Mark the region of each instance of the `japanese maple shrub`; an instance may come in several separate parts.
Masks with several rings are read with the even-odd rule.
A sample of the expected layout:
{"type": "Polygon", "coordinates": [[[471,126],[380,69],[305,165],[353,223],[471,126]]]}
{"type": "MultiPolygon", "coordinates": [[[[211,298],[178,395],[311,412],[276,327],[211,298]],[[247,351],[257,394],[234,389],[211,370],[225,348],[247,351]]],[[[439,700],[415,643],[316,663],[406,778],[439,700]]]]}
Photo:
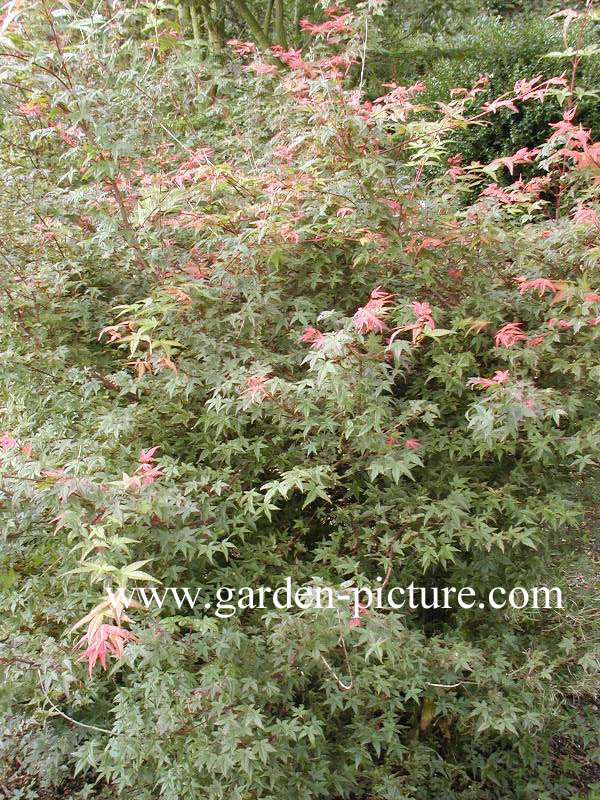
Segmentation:
{"type": "Polygon", "coordinates": [[[232,40],[222,63],[198,62],[168,8],[112,3],[114,15],[44,1],[10,9],[2,22],[1,379],[3,434],[0,440],[3,753],[49,784],[79,772],[113,798],[347,798],[484,800],[574,798],[597,751],[597,558],[588,524],[595,503],[600,441],[599,144],[577,120],[576,75],[522,76],[509,94],[481,102],[485,78],[422,115],[422,85],[388,87],[371,103],[349,79],[369,53],[363,32],[376,30],[384,2],[353,11],[329,8],[321,22],[301,22],[313,43],[302,52],[232,40]],[[346,601],[331,609],[240,608],[227,617],[213,613],[217,589],[282,585],[289,575],[293,585],[471,587],[482,598],[492,587],[561,587],[563,609],[352,609],[346,601]],[[558,111],[545,139],[483,166],[455,159],[432,181],[427,167],[444,162],[447,135],[496,112],[553,100],[558,111]],[[153,585],[203,588],[196,607],[125,605],[105,591],[153,585]],[[497,176],[534,163],[540,177],[500,184],[497,176]]]}

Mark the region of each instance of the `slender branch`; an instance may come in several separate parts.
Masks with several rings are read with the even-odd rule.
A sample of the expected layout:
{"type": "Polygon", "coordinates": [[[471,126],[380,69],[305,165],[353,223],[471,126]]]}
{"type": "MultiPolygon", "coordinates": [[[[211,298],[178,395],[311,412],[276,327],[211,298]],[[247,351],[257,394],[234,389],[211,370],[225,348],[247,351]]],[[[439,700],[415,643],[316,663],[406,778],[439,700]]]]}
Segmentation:
{"type": "Polygon", "coordinates": [[[49,12],[45,0],[42,3],[43,10],[52,31],[52,35],[56,48],[61,60],[61,66],[67,80],[71,89],[73,88],[73,84],[69,72],[67,68],[64,54],[57,31],[56,30],[52,16],[49,12]]]}
{"type": "Polygon", "coordinates": [[[391,576],[392,569],[393,565],[392,552],[391,546],[386,554],[386,555],[390,560],[386,573],[384,580],[381,586],[382,591],[387,585],[391,576]]]}
{"type": "MultiPolygon", "coordinates": [[[[97,381],[107,389],[114,391],[121,391],[120,387],[110,379],[93,370],[89,373],[91,378],[97,381]]],[[[124,396],[133,401],[138,401],[139,399],[137,395],[128,391],[124,396]]]]}
{"type": "Polygon", "coordinates": [[[19,663],[25,664],[32,667],[39,669],[40,665],[37,663],[30,660],[14,656],[9,658],[5,657],[0,657],[0,664],[3,664],[9,666],[19,663]]]}
{"type": "Polygon", "coordinates": [[[438,689],[456,689],[460,686],[464,686],[467,683],[475,683],[475,681],[460,681],[457,683],[427,683],[426,686],[434,686],[438,689]]]}
{"type": "Polygon", "coordinates": [[[72,718],[60,710],[50,699],[43,685],[42,674],[38,669],[39,683],[45,698],[53,710],[65,719],[74,724],[81,727],[112,735],[112,731],[96,726],[80,722],[72,718]]]}
{"type": "Polygon", "coordinates": [[[144,255],[128,216],[123,199],[122,194],[117,184],[115,179],[108,181],[117,204],[124,227],[126,229],[128,242],[136,251],[144,267],[149,268],[149,265],[144,255]]]}
{"type": "Polygon", "coordinates": [[[42,70],[50,75],[60,82],[66,89],[72,88],[64,81],[62,77],[52,70],[37,63],[24,54],[13,52],[0,52],[0,56],[16,58],[26,62],[32,66],[42,70]]]}
{"type": "MultiPolygon", "coordinates": [[[[19,366],[37,373],[44,375],[53,379],[57,384],[61,379],[61,377],[24,362],[14,362],[16,366],[19,366]]],[[[68,392],[83,399],[84,395],[80,392],[71,388],[66,388],[62,389],[56,389],[57,393],[61,393],[68,392]]]]}
{"type": "Polygon", "coordinates": [[[449,685],[434,683],[429,683],[429,681],[426,685],[433,687],[440,688],[456,688],[461,686],[464,684],[461,682],[449,685]]]}
{"type": "Polygon", "coordinates": [[[353,683],[353,675],[350,663],[348,652],[346,646],[340,613],[339,609],[338,607],[337,612],[338,624],[340,632],[340,638],[342,646],[344,651],[346,663],[350,677],[351,682],[351,686],[348,688],[351,688],[353,683]]]}
{"type": "Polygon", "coordinates": [[[350,685],[346,685],[339,677],[325,659],[323,655],[321,655],[321,659],[324,664],[328,670],[334,678],[340,687],[345,690],[351,690],[353,687],[352,682],[350,685]]]}
{"type": "Polygon", "coordinates": [[[359,91],[363,92],[362,91],[364,76],[365,67],[368,36],[368,24],[369,18],[368,16],[369,10],[368,6],[365,10],[365,28],[363,50],[361,62],[361,70],[359,87],[359,91]]]}

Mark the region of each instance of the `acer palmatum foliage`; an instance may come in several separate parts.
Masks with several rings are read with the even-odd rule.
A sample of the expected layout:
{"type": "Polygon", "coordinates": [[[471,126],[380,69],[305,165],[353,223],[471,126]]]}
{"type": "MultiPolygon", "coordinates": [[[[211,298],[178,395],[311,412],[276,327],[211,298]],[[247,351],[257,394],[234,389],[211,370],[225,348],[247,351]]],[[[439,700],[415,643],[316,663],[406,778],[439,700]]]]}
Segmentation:
{"type": "Polygon", "coordinates": [[[235,37],[216,63],[204,60],[174,28],[174,9],[134,3],[72,9],[12,3],[0,56],[3,78],[0,316],[2,409],[0,447],[3,629],[0,656],[4,677],[7,756],[59,783],[67,769],[105,780],[113,795],[188,800],[197,797],[443,797],[576,796],[573,754],[595,736],[597,683],[593,581],[597,567],[583,515],[593,508],[600,432],[597,396],[600,325],[598,141],[592,129],[580,124],[571,71],[548,77],[521,75],[500,98],[491,95],[487,75],[423,109],[426,79],[371,91],[369,67],[382,3],[336,9],[301,24],[308,46],[289,43],[272,51],[235,37]],[[217,590],[283,585],[286,578],[310,590],[314,583],[433,587],[570,586],[570,610],[373,610],[353,617],[346,607],[317,611],[242,608],[223,620],[210,612],[217,590]],[[484,164],[450,151],[453,134],[542,103],[555,114],[543,139],[501,148],[484,164]],[[192,614],[170,606],[118,608],[105,600],[106,587],[132,588],[158,582],[204,589],[192,614]]]}

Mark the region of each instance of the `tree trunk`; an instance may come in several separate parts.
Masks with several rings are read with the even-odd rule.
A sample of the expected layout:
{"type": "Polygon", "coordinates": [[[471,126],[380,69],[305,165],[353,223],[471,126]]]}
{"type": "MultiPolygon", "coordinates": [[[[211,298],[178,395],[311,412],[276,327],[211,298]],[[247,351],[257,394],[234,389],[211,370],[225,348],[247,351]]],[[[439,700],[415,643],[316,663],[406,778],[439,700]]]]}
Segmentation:
{"type": "Polygon", "coordinates": [[[298,45],[300,40],[300,35],[301,31],[300,26],[300,0],[295,0],[293,17],[292,34],[293,35],[295,44],[298,45]]]}
{"type": "Polygon", "coordinates": [[[183,2],[177,4],[177,15],[179,18],[179,23],[182,28],[187,28],[190,21],[190,12],[188,4],[183,0],[183,2]]]}
{"type": "Polygon", "coordinates": [[[179,22],[182,28],[188,27],[189,19],[189,10],[187,5],[182,2],[177,5],[177,7],[179,22]]]}
{"type": "Polygon", "coordinates": [[[256,44],[265,51],[269,49],[271,45],[270,41],[264,33],[260,25],[246,4],[243,0],[231,0],[232,4],[238,12],[248,27],[248,28],[255,39],[256,44]]]}
{"type": "Polygon", "coordinates": [[[224,43],[226,38],[223,8],[223,0],[214,0],[214,11],[213,18],[218,36],[222,44],[224,43]]]}
{"type": "Polygon", "coordinates": [[[274,0],[268,0],[268,2],[265,14],[263,26],[263,30],[266,37],[269,37],[270,34],[271,20],[273,5],[274,0]]]}
{"type": "Polygon", "coordinates": [[[192,24],[193,37],[195,45],[199,50],[201,40],[200,33],[198,18],[194,0],[190,0],[189,8],[192,24]]]}
{"type": "Polygon", "coordinates": [[[217,23],[214,17],[211,5],[210,0],[201,0],[201,6],[204,22],[208,37],[210,50],[215,53],[219,53],[222,49],[223,45],[223,41],[219,31],[217,23]]]}
{"type": "Polygon", "coordinates": [[[283,0],[275,0],[275,17],[276,37],[278,42],[284,50],[288,50],[284,21],[284,15],[283,0]]]}

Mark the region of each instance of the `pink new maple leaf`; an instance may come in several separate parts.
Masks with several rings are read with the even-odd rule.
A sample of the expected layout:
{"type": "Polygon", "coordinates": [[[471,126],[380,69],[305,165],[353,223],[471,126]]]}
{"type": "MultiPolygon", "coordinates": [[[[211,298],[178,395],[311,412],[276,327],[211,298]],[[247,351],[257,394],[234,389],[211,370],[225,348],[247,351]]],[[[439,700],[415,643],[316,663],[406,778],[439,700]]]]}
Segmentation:
{"type": "Polygon", "coordinates": [[[251,64],[243,67],[244,70],[247,71],[253,70],[258,75],[263,75],[272,74],[277,72],[277,67],[261,61],[256,61],[251,64]]]}
{"type": "Polygon", "coordinates": [[[268,390],[265,385],[269,379],[267,375],[255,375],[246,379],[246,387],[241,394],[250,398],[252,402],[260,402],[263,398],[269,394],[268,390]]]}
{"type": "Polygon", "coordinates": [[[17,109],[20,113],[26,116],[33,117],[38,117],[42,116],[43,110],[42,106],[38,104],[34,103],[29,103],[23,102],[17,105],[17,109]]]}
{"type": "Polygon", "coordinates": [[[363,603],[358,603],[358,616],[353,616],[350,618],[349,625],[352,627],[360,627],[362,623],[361,622],[360,616],[368,612],[368,606],[363,603]]]}
{"type": "Polygon", "coordinates": [[[347,33],[353,30],[348,24],[351,17],[351,13],[345,13],[338,17],[333,17],[329,20],[320,24],[313,24],[307,19],[300,20],[300,25],[301,29],[309,32],[315,35],[323,35],[328,39],[335,34],[347,33]]]}
{"type": "Polygon", "coordinates": [[[573,327],[573,323],[565,319],[555,319],[554,316],[551,320],[550,318],[547,323],[549,328],[554,328],[558,327],[565,331],[573,327]]]}
{"type": "Polygon", "coordinates": [[[496,347],[509,347],[520,341],[526,340],[526,337],[522,330],[522,323],[518,322],[513,322],[505,325],[495,334],[495,343],[496,347]]]}
{"type": "Polygon", "coordinates": [[[526,101],[532,99],[536,99],[543,102],[551,86],[555,85],[562,86],[567,86],[568,82],[564,76],[556,76],[540,83],[542,79],[543,75],[539,75],[531,79],[523,79],[516,82],[514,88],[515,93],[519,100],[526,101]]]}
{"type": "Polygon", "coordinates": [[[291,223],[283,223],[280,228],[279,231],[284,240],[290,243],[295,244],[299,244],[300,238],[298,232],[293,229],[291,223]]]}
{"type": "Polygon", "coordinates": [[[499,202],[510,203],[512,200],[511,195],[507,191],[503,189],[496,183],[493,183],[488,185],[481,191],[480,196],[485,197],[492,197],[496,198],[499,202]]]}
{"type": "Polygon", "coordinates": [[[449,176],[454,184],[459,176],[465,173],[465,171],[462,167],[458,166],[453,166],[447,170],[445,174],[449,176]]]}
{"type": "MultiPolygon", "coordinates": [[[[394,106],[396,110],[404,108],[405,112],[415,107],[407,100],[426,90],[426,84],[420,81],[411,86],[402,86],[395,83],[386,83],[382,85],[393,90],[388,93],[378,98],[373,103],[380,104],[387,107],[394,106]]],[[[404,119],[404,114],[401,114],[401,119],[404,119]]]]}
{"type": "Polygon", "coordinates": [[[494,168],[501,165],[506,166],[512,176],[514,172],[514,166],[518,164],[527,164],[531,163],[533,159],[540,151],[539,149],[530,149],[523,147],[511,156],[501,157],[496,159],[490,163],[489,167],[494,168]]]}
{"type": "Polygon", "coordinates": [[[0,438],[0,447],[5,450],[7,450],[13,447],[17,444],[17,440],[8,433],[9,432],[4,432],[0,438]]]}
{"type": "Polygon", "coordinates": [[[600,218],[596,210],[594,209],[580,204],[576,209],[572,217],[573,221],[577,224],[594,225],[600,225],[600,218]]]}
{"type": "Polygon", "coordinates": [[[138,472],[142,477],[142,484],[147,485],[152,483],[164,473],[159,468],[149,463],[141,463],[138,468],[138,472]]]}
{"type": "Polygon", "coordinates": [[[106,670],[106,658],[109,653],[113,655],[118,659],[122,658],[125,644],[130,641],[136,641],[137,637],[129,631],[119,626],[104,623],[96,627],[92,625],[77,643],[76,647],[84,646],[86,642],[88,646],[77,661],[87,660],[90,677],[96,663],[99,659],[103,670],[106,670]]]}
{"type": "Polygon", "coordinates": [[[230,39],[225,43],[231,47],[240,55],[253,55],[258,53],[258,48],[254,43],[250,42],[245,42],[235,39],[230,39]]]}
{"type": "Polygon", "coordinates": [[[155,461],[154,457],[154,453],[158,450],[160,446],[155,446],[145,450],[141,449],[139,456],[139,462],[142,464],[149,464],[155,461]]]}
{"type": "Polygon", "coordinates": [[[600,142],[594,142],[587,145],[583,145],[583,153],[575,153],[574,156],[579,169],[600,168],[600,142]]]}
{"type": "Polygon", "coordinates": [[[432,310],[428,302],[424,302],[415,301],[411,303],[411,309],[417,318],[416,322],[410,325],[402,326],[395,330],[391,336],[388,344],[391,345],[396,336],[401,332],[412,331],[412,339],[413,345],[416,345],[426,325],[431,329],[434,330],[436,326],[435,322],[432,316],[432,310]]]}
{"type": "Polygon", "coordinates": [[[542,334],[532,337],[526,340],[526,347],[533,348],[539,346],[545,339],[547,334],[542,334]]]}
{"type": "Polygon", "coordinates": [[[411,308],[415,314],[419,318],[427,318],[430,323],[433,322],[431,315],[432,315],[432,310],[428,302],[420,302],[416,301],[411,304],[411,308]]]}
{"type": "Polygon", "coordinates": [[[98,339],[100,339],[104,334],[108,334],[109,338],[107,342],[112,343],[121,339],[123,335],[120,330],[121,325],[116,325],[112,326],[108,326],[101,329],[98,339]]]}
{"type": "Polygon", "coordinates": [[[474,387],[478,387],[484,389],[490,388],[491,386],[503,384],[509,379],[510,373],[508,370],[496,371],[491,379],[483,378],[479,378],[473,377],[468,380],[468,384],[474,387]]]}
{"type": "Polygon", "coordinates": [[[279,45],[272,45],[271,50],[276,57],[292,69],[304,70],[310,72],[308,66],[302,58],[302,51],[291,49],[286,51],[279,45]]]}
{"type": "Polygon", "coordinates": [[[387,327],[381,318],[386,316],[392,295],[384,291],[378,285],[371,293],[370,298],[366,305],[358,309],[353,318],[354,324],[357,330],[361,333],[366,333],[370,331],[382,332],[387,327]]]}
{"type": "Polygon", "coordinates": [[[514,104],[515,97],[511,99],[497,99],[483,105],[482,111],[486,113],[495,113],[501,108],[508,107],[512,112],[517,112],[518,108],[514,104]]]}
{"type": "Polygon", "coordinates": [[[361,333],[367,333],[371,331],[382,332],[385,330],[386,326],[384,322],[374,313],[365,306],[358,309],[353,318],[355,328],[361,333]]]}
{"type": "Polygon", "coordinates": [[[560,290],[550,279],[544,278],[536,278],[538,279],[524,280],[519,280],[520,285],[519,292],[522,294],[529,289],[537,290],[540,297],[544,295],[546,290],[548,290],[555,294],[560,290]]]}
{"type": "Polygon", "coordinates": [[[377,286],[371,293],[370,298],[367,304],[368,307],[375,311],[380,312],[384,311],[390,304],[392,295],[382,290],[380,286],[377,286]]]}
{"type": "Polygon", "coordinates": [[[325,335],[318,329],[309,326],[304,331],[300,338],[301,342],[308,344],[314,349],[319,349],[323,344],[325,340],[325,335]]]}
{"type": "Polygon", "coordinates": [[[427,236],[420,243],[416,249],[417,253],[424,249],[434,249],[443,245],[444,243],[443,241],[434,237],[427,236]]]}
{"type": "Polygon", "coordinates": [[[399,214],[403,212],[403,207],[399,201],[391,199],[385,199],[384,204],[395,214],[399,214]]]}
{"type": "Polygon", "coordinates": [[[26,442],[21,448],[21,453],[26,456],[26,457],[31,458],[32,454],[33,446],[31,442],[26,442]]]}
{"type": "Polygon", "coordinates": [[[294,157],[295,151],[293,147],[286,145],[282,143],[275,147],[273,151],[274,155],[275,155],[283,161],[290,163],[294,157]]]}

